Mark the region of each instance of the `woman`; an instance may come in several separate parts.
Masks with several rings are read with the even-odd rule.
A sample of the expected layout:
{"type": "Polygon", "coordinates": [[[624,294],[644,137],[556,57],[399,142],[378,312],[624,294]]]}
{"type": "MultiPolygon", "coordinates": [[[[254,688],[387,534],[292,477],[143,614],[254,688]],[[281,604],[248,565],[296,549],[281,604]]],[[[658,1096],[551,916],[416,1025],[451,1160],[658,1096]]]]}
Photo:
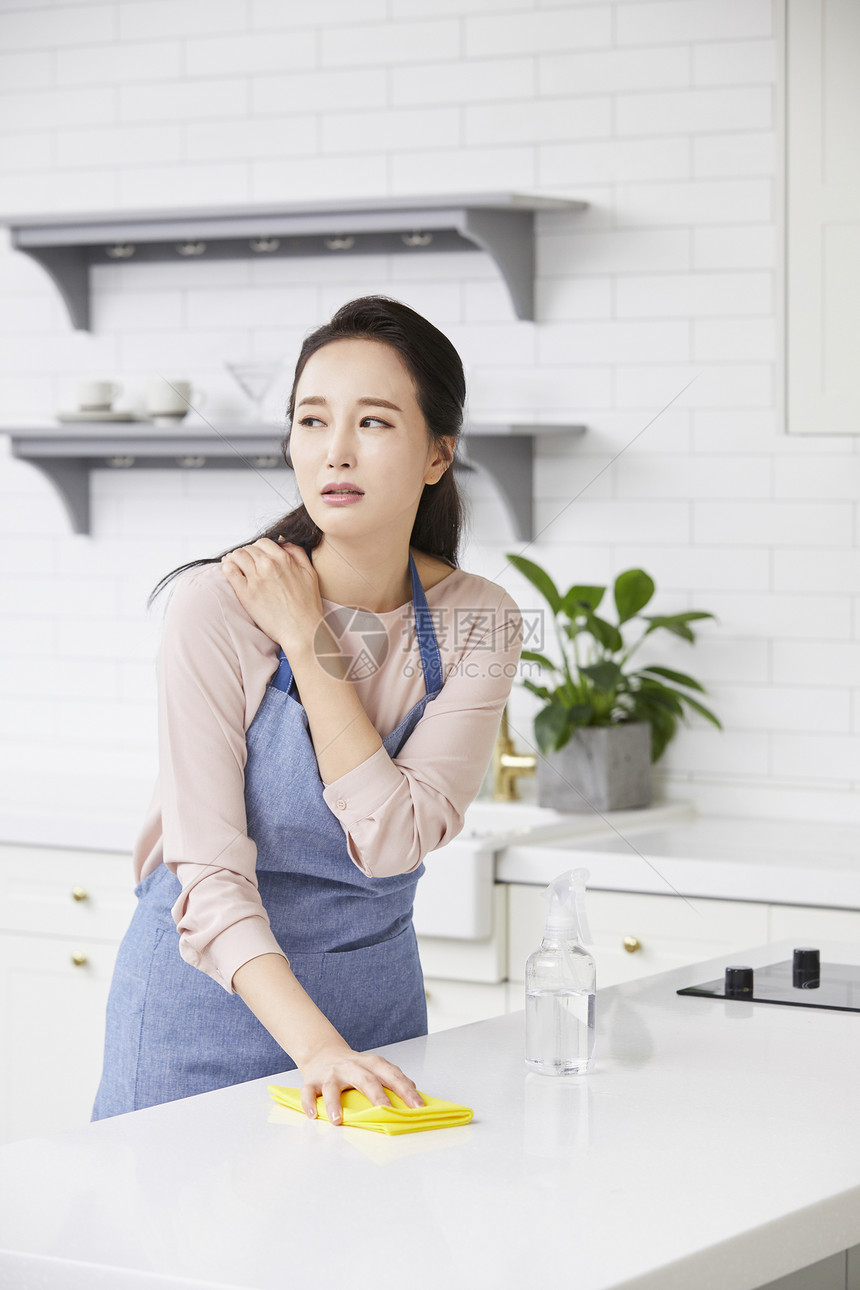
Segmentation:
{"type": "Polygon", "coordinates": [[[159,776],[134,855],[138,905],[118,954],[107,1007],[104,1065],[92,1120],[297,1068],[302,1074],[302,1106],[313,1119],[319,1094],[333,1124],[341,1121],[341,1091],[354,1086],[377,1105],[388,1104],[387,1087],[413,1106],[423,1103],[414,1083],[399,1067],[367,1049],[427,1033],[425,994],[412,917],[413,895],[427,855],[456,836],[484,778],[521,651],[521,620],[517,604],[499,586],[456,565],[463,509],[451,466],[462,421],[466,384],[459,356],[443,334],[403,303],[374,295],[349,302],[304,341],[295,371],[283,457],[294,473],[302,503],[251,544],[176,569],[158,585],[189,568],[169,599],[158,660],[159,776]]]}

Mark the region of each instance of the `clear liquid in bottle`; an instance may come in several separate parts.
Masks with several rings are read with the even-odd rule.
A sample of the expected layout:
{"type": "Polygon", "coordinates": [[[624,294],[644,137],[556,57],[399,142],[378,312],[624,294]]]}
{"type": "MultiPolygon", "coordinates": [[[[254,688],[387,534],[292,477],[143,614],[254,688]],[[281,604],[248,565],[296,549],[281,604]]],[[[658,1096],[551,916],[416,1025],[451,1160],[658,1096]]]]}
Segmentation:
{"type": "Polygon", "coordinates": [[[527,1040],[526,1063],[538,1072],[559,1075],[585,1073],[590,1064],[593,1052],[595,1034],[595,996],[593,992],[553,988],[533,988],[526,991],[526,1030],[527,1040]]]}

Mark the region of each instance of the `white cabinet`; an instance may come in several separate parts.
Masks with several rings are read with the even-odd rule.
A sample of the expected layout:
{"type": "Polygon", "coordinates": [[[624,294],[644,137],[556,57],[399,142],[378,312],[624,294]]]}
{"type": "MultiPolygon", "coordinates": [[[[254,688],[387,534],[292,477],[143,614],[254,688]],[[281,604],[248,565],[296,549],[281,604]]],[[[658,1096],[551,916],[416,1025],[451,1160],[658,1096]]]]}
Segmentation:
{"type": "Polygon", "coordinates": [[[856,338],[860,329],[860,168],[857,164],[857,125],[860,114],[857,68],[860,57],[860,6],[853,0],[787,0],[785,83],[786,139],[785,233],[786,359],[785,370],[788,431],[796,433],[860,433],[860,379],[856,357],[856,338]]]}
{"type": "MultiPolygon", "coordinates": [[[[589,947],[596,960],[598,988],[607,986],[766,942],[769,938],[767,905],[748,902],[589,890],[586,897],[587,911],[593,942],[589,947]]],[[[547,905],[545,888],[522,884],[510,884],[507,977],[512,981],[523,981],[526,958],[541,942],[547,905]]]]}
{"type": "Polygon", "coordinates": [[[9,845],[0,848],[0,1143],[74,1128],[89,1121],[101,1071],[106,1003],[117,950],[135,908],[134,883],[129,855],[9,845]]]}
{"type": "Polygon", "coordinates": [[[496,883],[492,889],[490,936],[481,939],[469,940],[418,935],[418,945],[427,995],[428,1031],[432,1033],[508,1012],[506,976],[508,913],[508,884],[496,883]]]}
{"type": "MultiPolygon", "coordinates": [[[[597,962],[598,989],[710,958],[731,955],[767,942],[795,938],[798,944],[816,945],[821,940],[860,940],[860,910],[855,910],[594,890],[588,889],[587,910],[593,942],[589,947],[597,962]]],[[[546,907],[545,887],[510,883],[508,897],[509,914],[507,975],[510,981],[523,981],[525,960],[541,941],[546,907]]]]}
{"type": "Polygon", "coordinates": [[[425,992],[427,997],[428,1031],[432,1033],[500,1015],[510,1010],[508,1003],[508,983],[487,984],[425,977],[425,992]]]}
{"type": "Polygon", "coordinates": [[[135,908],[134,883],[131,858],[129,854],[7,844],[0,846],[0,932],[12,931],[38,935],[80,935],[101,940],[120,940],[135,908]]]}
{"type": "Polygon", "coordinates": [[[117,947],[112,943],[74,938],[5,934],[0,935],[0,1031],[4,1038],[0,1077],[0,1136],[4,1142],[61,1131],[88,1122],[101,1071],[105,1008],[117,947]]]}
{"type": "Polygon", "coordinates": [[[507,962],[508,898],[509,884],[495,883],[492,889],[491,914],[489,935],[483,938],[468,940],[462,938],[429,936],[418,934],[417,939],[420,959],[426,983],[430,980],[477,983],[495,985],[505,981],[507,962]]]}
{"type": "Polygon", "coordinates": [[[774,904],[769,906],[769,939],[796,938],[798,946],[809,943],[814,946],[818,940],[860,941],[860,910],[825,908],[810,908],[787,905],[774,904]]]}

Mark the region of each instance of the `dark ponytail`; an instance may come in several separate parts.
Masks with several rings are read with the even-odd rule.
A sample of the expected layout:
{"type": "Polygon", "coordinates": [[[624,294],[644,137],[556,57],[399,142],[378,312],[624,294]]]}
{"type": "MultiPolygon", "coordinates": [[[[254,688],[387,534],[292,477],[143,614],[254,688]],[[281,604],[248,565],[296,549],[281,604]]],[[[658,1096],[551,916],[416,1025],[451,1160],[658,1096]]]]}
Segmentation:
{"type": "MultiPolygon", "coordinates": [[[[283,459],[290,469],[289,445],[298,383],[308,359],[326,344],[343,339],[365,338],[387,343],[401,355],[415,383],[417,400],[434,446],[442,447],[443,436],[454,436],[459,443],[466,395],[465,377],[461,360],[451,341],[429,321],[403,303],[384,295],[360,297],[343,305],[326,324],[319,327],[304,339],[296,367],[287,410],[290,426],[280,446],[283,459]]],[[[453,468],[449,468],[434,485],[425,485],[414,520],[410,544],[422,552],[444,560],[456,567],[464,520],[464,506],[453,468]]],[[[280,534],[286,541],[316,548],[323,535],[302,503],[266,529],[216,555],[191,561],[166,574],[149,595],[147,609],[169,580],[189,568],[219,561],[225,553],[267,537],[276,542],[280,534]]]]}

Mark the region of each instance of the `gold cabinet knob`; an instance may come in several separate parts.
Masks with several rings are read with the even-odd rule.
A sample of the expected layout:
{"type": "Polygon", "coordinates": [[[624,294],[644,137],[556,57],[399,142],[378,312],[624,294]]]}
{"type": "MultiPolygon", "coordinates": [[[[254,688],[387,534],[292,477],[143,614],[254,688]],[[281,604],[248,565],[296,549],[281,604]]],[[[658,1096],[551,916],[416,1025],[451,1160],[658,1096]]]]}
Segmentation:
{"type": "Polygon", "coordinates": [[[87,964],[87,955],[81,951],[77,951],[72,954],[71,959],[72,963],[76,966],[81,966],[87,964]]]}
{"type": "Polygon", "coordinates": [[[88,899],[88,892],[82,887],[77,886],[73,888],[71,893],[74,900],[78,902],[88,899]]]}
{"type": "Polygon", "coordinates": [[[425,987],[424,989],[425,999],[429,1002],[432,998],[430,991],[425,987]]]}
{"type": "Polygon", "coordinates": [[[634,936],[625,936],[623,939],[623,947],[625,951],[632,954],[641,950],[642,948],[641,942],[634,936]]]}

